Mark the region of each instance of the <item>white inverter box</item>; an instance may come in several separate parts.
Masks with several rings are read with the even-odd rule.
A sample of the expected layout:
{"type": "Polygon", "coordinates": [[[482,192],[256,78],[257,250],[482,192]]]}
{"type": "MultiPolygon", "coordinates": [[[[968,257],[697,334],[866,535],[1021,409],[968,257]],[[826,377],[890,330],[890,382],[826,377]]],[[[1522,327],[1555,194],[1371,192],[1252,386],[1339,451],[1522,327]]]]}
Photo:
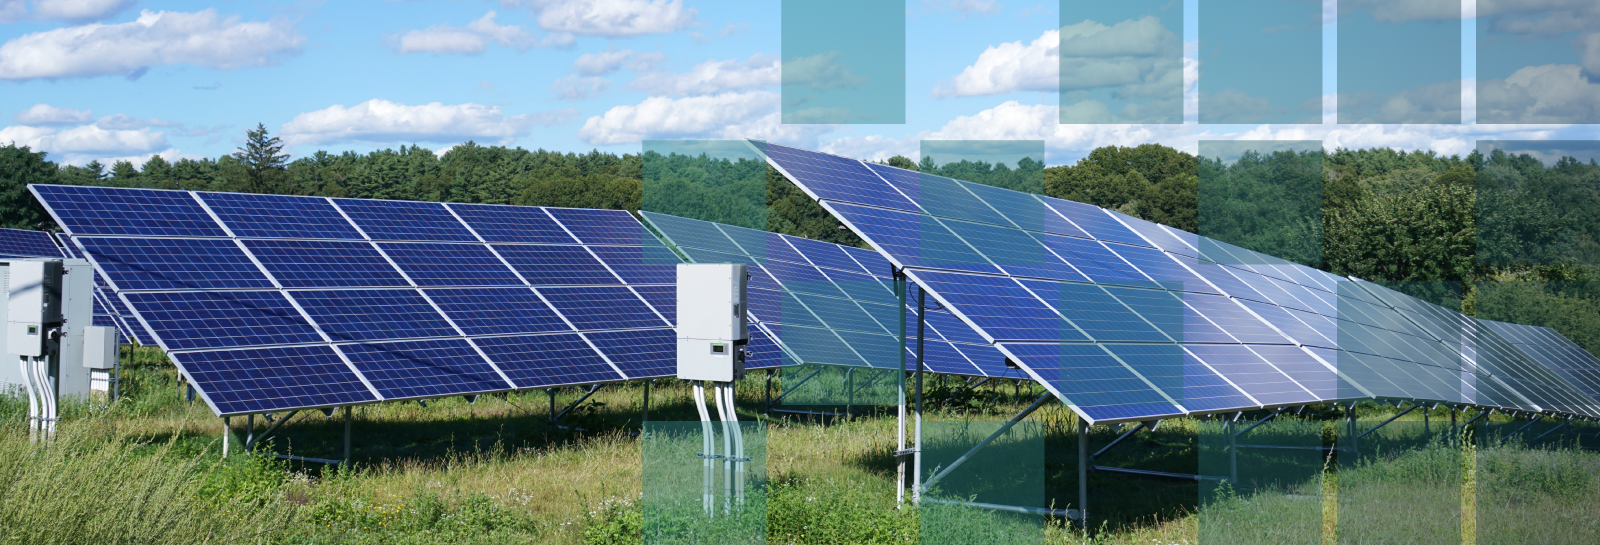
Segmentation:
{"type": "Polygon", "coordinates": [[[676,313],[678,322],[676,326],[678,374],[680,379],[729,382],[743,377],[748,336],[746,298],[748,283],[747,267],[742,264],[678,264],[677,269],[676,313]]]}

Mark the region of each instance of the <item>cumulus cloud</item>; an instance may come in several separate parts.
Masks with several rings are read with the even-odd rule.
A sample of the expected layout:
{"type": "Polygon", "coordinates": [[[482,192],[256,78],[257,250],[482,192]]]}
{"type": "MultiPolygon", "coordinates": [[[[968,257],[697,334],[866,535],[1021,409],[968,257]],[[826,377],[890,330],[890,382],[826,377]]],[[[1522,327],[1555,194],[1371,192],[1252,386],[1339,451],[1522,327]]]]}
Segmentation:
{"type": "Polygon", "coordinates": [[[777,57],[757,53],[746,59],[708,60],[683,73],[662,73],[658,72],[642,74],[629,84],[628,89],[657,95],[678,96],[715,94],[728,91],[738,91],[778,85],[782,82],[782,72],[777,57]]]}
{"type": "Polygon", "coordinates": [[[0,23],[8,23],[17,21],[23,19],[27,14],[27,10],[23,0],[0,0],[0,23]]]}
{"type": "Polygon", "coordinates": [[[388,41],[398,53],[479,54],[485,50],[490,41],[519,50],[524,50],[535,45],[536,40],[518,25],[500,25],[495,22],[498,13],[490,11],[462,28],[445,25],[438,25],[424,29],[412,30],[403,34],[389,36],[388,41]]]}
{"type": "Polygon", "coordinates": [[[571,44],[576,35],[611,37],[625,37],[674,32],[688,28],[696,23],[697,10],[683,7],[683,0],[501,0],[502,5],[513,6],[531,5],[539,14],[537,21],[539,27],[552,33],[551,40],[571,44]]]}
{"type": "Polygon", "coordinates": [[[93,24],[62,28],[24,35],[0,45],[0,79],[16,80],[117,75],[137,78],[153,67],[178,64],[189,64],[212,69],[225,70],[273,64],[280,58],[298,51],[305,40],[285,21],[241,22],[238,17],[220,17],[213,8],[193,13],[144,11],[134,22],[107,25],[93,24]]]}
{"type": "Polygon", "coordinates": [[[506,115],[500,107],[470,103],[446,105],[437,102],[420,105],[407,105],[380,99],[374,99],[349,107],[338,105],[297,115],[282,127],[280,133],[289,144],[321,144],[356,141],[385,143],[414,141],[433,142],[457,142],[470,139],[510,142],[536,125],[558,125],[569,121],[579,113],[572,108],[522,115],[506,115]]]}
{"type": "Polygon", "coordinates": [[[618,50],[613,47],[605,51],[580,55],[573,65],[574,71],[582,75],[593,76],[608,74],[623,68],[635,71],[642,71],[649,70],[667,59],[667,55],[657,52],[637,53],[630,49],[618,50]]]}
{"type": "Polygon", "coordinates": [[[13,121],[21,125],[44,126],[75,125],[85,123],[92,118],[92,112],[88,110],[80,110],[52,106],[40,103],[13,115],[13,121]]]}
{"type": "Polygon", "coordinates": [[[582,100],[601,95],[609,89],[609,80],[599,77],[587,77],[576,75],[569,75],[558,79],[552,84],[551,89],[560,100],[582,100]]]}
{"type": "Polygon", "coordinates": [[[95,159],[146,154],[170,148],[164,133],[147,129],[131,130],[107,130],[94,125],[85,125],[66,129],[17,125],[0,129],[0,142],[29,147],[36,151],[44,151],[53,155],[52,159],[69,164],[82,164],[95,159]]]}
{"type": "MultiPolygon", "coordinates": [[[[1458,0],[1340,0],[1338,8],[1348,13],[1354,11],[1369,11],[1375,20],[1386,23],[1398,23],[1429,20],[1459,20],[1462,15],[1463,3],[1458,0]]],[[[1473,0],[1472,3],[1477,3],[1484,0],[1473,0]]]]}
{"type": "Polygon", "coordinates": [[[133,0],[33,0],[33,10],[35,18],[80,21],[94,20],[112,15],[133,4],[133,0]]]}
{"type": "Polygon", "coordinates": [[[1152,15],[1141,18],[1126,20],[1110,26],[1089,20],[1046,31],[1030,43],[1008,42],[986,48],[975,62],[950,79],[940,82],[932,91],[936,98],[1001,94],[1020,91],[1049,92],[1109,88],[1126,98],[1168,95],[1182,86],[1183,64],[1180,53],[1181,41],[1152,15]]]}
{"type": "Polygon", "coordinates": [[[783,85],[810,87],[816,89],[849,89],[867,84],[871,80],[866,76],[853,74],[838,59],[839,54],[836,50],[813,55],[788,59],[782,64],[781,75],[783,85]]]}
{"type": "Polygon", "coordinates": [[[1477,123],[1600,123],[1600,84],[1593,83],[1583,75],[1583,69],[1576,65],[1564,64],[1522,67],[1504,79],[1478,81],[1476,97],[1477,123]]]}
{"type": "Polygon", "coordinates": [[[634,143],[649,139],[678,139],[687,138],[732,139],[749,138],[814,147],[818,136],[837,129],[828,126],[784,125],[779,114],[780,95],[771,91],[750,91],[681,98],[651,97],[635,105],[615,106],[600,116],[590,117],[579,132],[579,137],[592,144],[601,145],[634,143]]]}

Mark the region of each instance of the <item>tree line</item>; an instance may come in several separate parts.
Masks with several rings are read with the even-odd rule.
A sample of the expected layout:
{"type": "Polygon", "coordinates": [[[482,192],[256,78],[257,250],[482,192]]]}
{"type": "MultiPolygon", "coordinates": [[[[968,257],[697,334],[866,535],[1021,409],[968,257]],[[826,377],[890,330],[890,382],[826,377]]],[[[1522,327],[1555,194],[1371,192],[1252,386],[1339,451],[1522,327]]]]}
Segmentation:
{"type": "MultiPolygon", "coordinates": [[[[964,160],[942,164],[895,155],[884,164],[1092,204],[1343,275],[1379,282],[1422,298],[1486,318],[1550,325],[1600,354],[1600,301],[1595,264],[1600,262],[1600,165],[1565,157],[1550,167],[1529,155],[1494,152],[1463,157],[1387,149],[1246,152],[1233,162],[1196,156],[1156,144],[1099,147],[1074,164],[1051,167],[1026,158],[1013,165],[964,160]]],[[[236,153],[215,158],[166,160],[156,155],[138,167],[124,160],[111,165],[55,165],[45,153],[14,145],[0,147],[0,227],[51,230],[54,226],[25,188],[31,183],[245,192],[342,197],[660,211],[860,247],[864,243],[764,161],[648,151],[641,154],[569,153],[464,143],[441,154],[415,145],[366,153],[318,151],[292,160],[282,152],[282,143],[259,125],[236,153]]]]}

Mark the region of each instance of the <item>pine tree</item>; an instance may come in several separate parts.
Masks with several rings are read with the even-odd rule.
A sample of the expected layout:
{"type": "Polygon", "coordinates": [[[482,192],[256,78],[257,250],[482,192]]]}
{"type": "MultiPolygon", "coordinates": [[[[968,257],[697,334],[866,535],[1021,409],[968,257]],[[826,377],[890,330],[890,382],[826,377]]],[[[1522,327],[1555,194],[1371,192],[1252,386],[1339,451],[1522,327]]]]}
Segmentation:
{"type": "Polygon", "coordinates": [[[238,165],[247,191],[259,193],[272,192],[284,177],[288,155],[282,154],[283,144],[278,137],[270,137],[263,124],[258,123],[257,129],[247,131],[247,141],[245,147],[239,148],[232,154],[238,165]]]}

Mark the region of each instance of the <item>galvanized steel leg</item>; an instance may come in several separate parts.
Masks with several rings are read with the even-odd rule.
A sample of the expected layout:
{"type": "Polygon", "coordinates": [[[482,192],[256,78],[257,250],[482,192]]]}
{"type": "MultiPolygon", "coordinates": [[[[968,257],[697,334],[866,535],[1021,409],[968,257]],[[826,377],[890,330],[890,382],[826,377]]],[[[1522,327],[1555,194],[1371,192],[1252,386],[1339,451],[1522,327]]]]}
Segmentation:
{"type": "Polygon", "coordinates": [[[348,463],[351,458],[351,439],[352,417],[352,407],[347,404],[344,408],[344,453],[343,460],[348,463]]]}
{"type": "Polygon", "coordinates": [[[1080,417],[1079,422],[1078,452],[1079,462],[1078,475],[1079,483],[1079,521],[1080,527],[1086,535],[1088,530],[1088,511],[1087,507],[1089,450],[1088,429],[1088,423],[1080,417]]]}

